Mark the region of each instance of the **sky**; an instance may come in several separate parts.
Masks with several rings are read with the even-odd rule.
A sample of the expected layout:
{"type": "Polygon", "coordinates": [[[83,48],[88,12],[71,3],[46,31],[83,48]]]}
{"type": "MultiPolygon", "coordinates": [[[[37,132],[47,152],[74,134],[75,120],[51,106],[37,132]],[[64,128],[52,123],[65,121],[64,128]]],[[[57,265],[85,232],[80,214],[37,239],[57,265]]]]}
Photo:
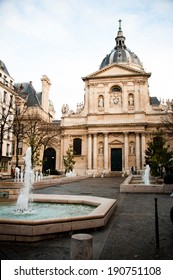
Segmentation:
{"type": "Polygon", "coordinates": [[[77,103],[83,102],[84,98],[84,83],[81,77],[84,77],[98,70],[103,59],[115,46],[115,39],[118,29],[118,20],[122,19],[122,27],[123,33],[126,38],[126,46],[137,55],[143,64],[145,70],[152,74],[149,80],[149,88],[150,96],[156,96],[160,99],[173,99],[173,90],[172,86],[173,74],[173,0],[76,0],[0,0],[0,58],[5,64],[11,76],[16,83],[32,81],[34,87],[37,92],[41,91],[41,79],[42,75],[47,75],[51,81],[50,98],[53,102],[56,113],[56,119],[61,119],[61,109],[63,104],[68,104],[70,108],[75,111],[77,103]]]}

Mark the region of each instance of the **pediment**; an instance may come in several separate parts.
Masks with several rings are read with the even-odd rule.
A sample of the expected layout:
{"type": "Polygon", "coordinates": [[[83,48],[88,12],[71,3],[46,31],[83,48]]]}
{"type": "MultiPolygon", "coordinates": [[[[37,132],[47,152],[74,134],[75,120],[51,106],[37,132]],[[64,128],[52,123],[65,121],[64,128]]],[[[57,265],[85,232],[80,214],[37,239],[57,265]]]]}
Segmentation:
{"type": "Polygon", "coordinates": [[[137,75],[142,75],[146,74],[146,72],[135,69],[131,67],[126,66],[117,64],[118,63],[115,63],[110,65],[106,67],[105,67],[100,70],[95,72],[90,75],[86,76],[88,77],[83,78],[83,80],[87,79],[98,78],[104,77],[108,77],[113,76],[111,77],[118,76],[126,76],[132,75],[130,76],[137,75]]]}
{"type": "Polygon", "coordinates": [[[122,146],[123,142],[117,139],[114,140],[108,143],[111,145],[116,145],[121,144],[122,146]]]}

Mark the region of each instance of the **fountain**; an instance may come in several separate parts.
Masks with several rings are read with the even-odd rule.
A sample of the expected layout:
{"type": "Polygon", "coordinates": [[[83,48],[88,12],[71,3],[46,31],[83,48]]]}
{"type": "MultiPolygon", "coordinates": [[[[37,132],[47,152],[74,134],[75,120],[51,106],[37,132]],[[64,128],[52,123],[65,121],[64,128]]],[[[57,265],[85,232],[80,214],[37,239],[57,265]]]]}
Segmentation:
{"type": "Polygon", "coordinates": [[[146,165],[146,167],[144,171],[141,171],[141,174],[136,175],[130,174],[124,181],[120,186],[120,192],[133,193],[171,193],[171,189],[172,189],[171,185],[168,185],[164,184],[161,180],[159,181],[156,179],[151,177],[150,174],[150,166],[148,165],[146,165]]]}
{"type": "Polygon", "coordinates": [[[26,151],[26,154],[24,158],[25,162],[25,171],[24,180],[24,184],[23,188],[22,188],[17,200],[16,207],[16,211],[24,213],[22,212],[28,211],[28,205],[30,197],[29,195],[32,187],[31,178],[32,171],[31,166],[32,166],[31,161],[31,147],[28,147],[26,151]]]}
{"type": "Polygon", "coordinates": [[[143,175],[142,178],[145,185],[149,185],[150,183],[150,177],[149,179],[150,175],[150,166],[147,164],[143,175]]]}
{"type": "Polygon", "coordinates": [[[26,241],[31,242],[55,237],[60,233],[93,228],[103,227],[107,224],[109,219],[116,208],[116,200],[99,197],[68,195],[60,195],[36,194],[30,193],[32,182],[31,157],[31,148],[29,147],[26,153],[25,160],[26,170],[25,168],[24,185],[22,188],[15,204],[10,202],[1,202],[0,207],[0,240],[17,241],[26,241]],[[59,215],[60,208],[68,208],[72,206],[69,212],[66,211],[64,215],[59,215]],[[29,207],[29,203],[32,199],[32,208],[29,207]],[[72,208],[76,208],[74,214],[72,214],[72,208]],[[45,211],[47,213],[49,208],[49,213],[45,217],[45,211]],[[9,209],[14,209],[14,211],[9,209]],[[38,210],[36,211],[37,206],[38,210]],[[85,211],[82,209],[85,208],[85,211]]]}

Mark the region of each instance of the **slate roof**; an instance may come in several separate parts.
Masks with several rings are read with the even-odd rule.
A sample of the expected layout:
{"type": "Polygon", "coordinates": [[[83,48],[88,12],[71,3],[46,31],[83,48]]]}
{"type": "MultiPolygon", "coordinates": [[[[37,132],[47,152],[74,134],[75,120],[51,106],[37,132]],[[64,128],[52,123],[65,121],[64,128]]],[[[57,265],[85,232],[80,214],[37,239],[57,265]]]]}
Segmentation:
{"type": "Polygon", "coordinates": [[[160,105],[160,102],[157,97],[150,97],[150,105],[158,105],[156,106],[160,105]]]}
{"type": "Polygon", "coordinates": [[[125,42],[125,38],[122,31],[121,26],[121,20],[119,20],[120,24],[118,32],[116,39],[115,37],[116,44],[115,48],[108,54],[106,56],[102,61],[100,67],[101,70],[102,68],[112,64],[115,63],[123,64],[123,63],[127,64],[131,63],[136,65],[138,68],[142,70],[143,68],[143,66],[141,62],[136,54],[126,47],[125,42]]]}
{"type": "Polygon", "coordinates": [[[0,60],[0,69],[9,76],[10,76],[10,75],[4,63],[2,63],[4,62],[0,60]]]}
{"type": "Polygon", "coordinates": [[[37,106],[41,107],[41,101],[38,94],[38,97],[37,94],[31,82],[26,82],[24,83],[15,83],[14,87],[16,92],[17,92],[19,96],[23,98],[26,102],[26,105],[29,107],[33,107],[37,106]]]}

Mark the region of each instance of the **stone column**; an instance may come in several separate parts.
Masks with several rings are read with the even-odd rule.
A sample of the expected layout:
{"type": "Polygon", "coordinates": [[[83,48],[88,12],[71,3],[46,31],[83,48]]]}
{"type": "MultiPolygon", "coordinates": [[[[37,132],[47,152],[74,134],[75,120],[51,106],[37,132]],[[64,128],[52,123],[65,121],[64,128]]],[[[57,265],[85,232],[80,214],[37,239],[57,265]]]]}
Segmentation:
{"type": "Polygon", "coordinates": [[[93,258],[93,244],[92,240],[93,240],[92,236],[88,234],[73,234],[71,240],[71,260],[92,260],[93,258]]]}
{"type": "Polygon", "coordinates": [[[90,134],[88,134],[88,169],[92,169],[92,135],[90,134]]]}
{"type": "Polygon", "coordinates": [[[57,170],[61,170],[61,155],[62,157],[61,150],[61,140],[59,140],[57,145],[56,154],[56,161],[55,165],[56,163],[55,169],[57,170]]]}
{"type": "Polygon", "coordinates": [[[107,171],[108,171],[108,133],[105,133],[104,136],[104,170],[107,171]]]}
{"type": "Polygon", "coordinates": [[[140,170],[140,144],[139,137],[139,133],[136,133],[136,164],[137,170],[140,170]]]}
{"type": "Polygon", "coordinates": [[[64,169],[63,168],[63,149],[64,151],[63,145],[64,141],[63,140],[63,136],[61,136],[60,143],[60,170],[64,169]]]}
{"type": "Polygon", "coordinates": [[[124,168],[125,166],[125,171],[128,171],[129,169],[129,160],[128,162],[129,158],[129,152],[128,137],[128,133],[124,133],[124,155],[125,161],[124,160],[125,164],[124,168]]]}
{"type": "Polygon", "coordinates": [[[135,82],[135,111],[139,111],[139,107],[140,109],[139,105],[139,101],[140,87],[139,82],[135,82]]]}
{"type": "Polygon", "coordinates": [[[108,88],[108,86],[109,85],[105,84],[104,91],[104,110],[105,112],[109,112],[109,105],[110,99],[109,101],[110,96],[108,88]],[[109,96],[109,98],[105,98],[108,97],[109,96]]]}
{"type": "Polygon", "coordinates": [[[123,101],[123,112],[127,112],[128,110],[128,98],[127,83],[126,82],[122,83],[124,84],[123,91],[123,97],[122,95],[123,101]]]}
{"type": "Polygon", "coordinates": [[[146,150],[145,143],[145,133],[142,133],[141,138],[141,147],[142,161],[142,169],[144,169],[145,159],[145,148],[146,150]]]}
{"type": "Polygon", "coordinates": [[[93,169],[97,169],[97,135],[95,132],[93,140],[93,169]]]}

